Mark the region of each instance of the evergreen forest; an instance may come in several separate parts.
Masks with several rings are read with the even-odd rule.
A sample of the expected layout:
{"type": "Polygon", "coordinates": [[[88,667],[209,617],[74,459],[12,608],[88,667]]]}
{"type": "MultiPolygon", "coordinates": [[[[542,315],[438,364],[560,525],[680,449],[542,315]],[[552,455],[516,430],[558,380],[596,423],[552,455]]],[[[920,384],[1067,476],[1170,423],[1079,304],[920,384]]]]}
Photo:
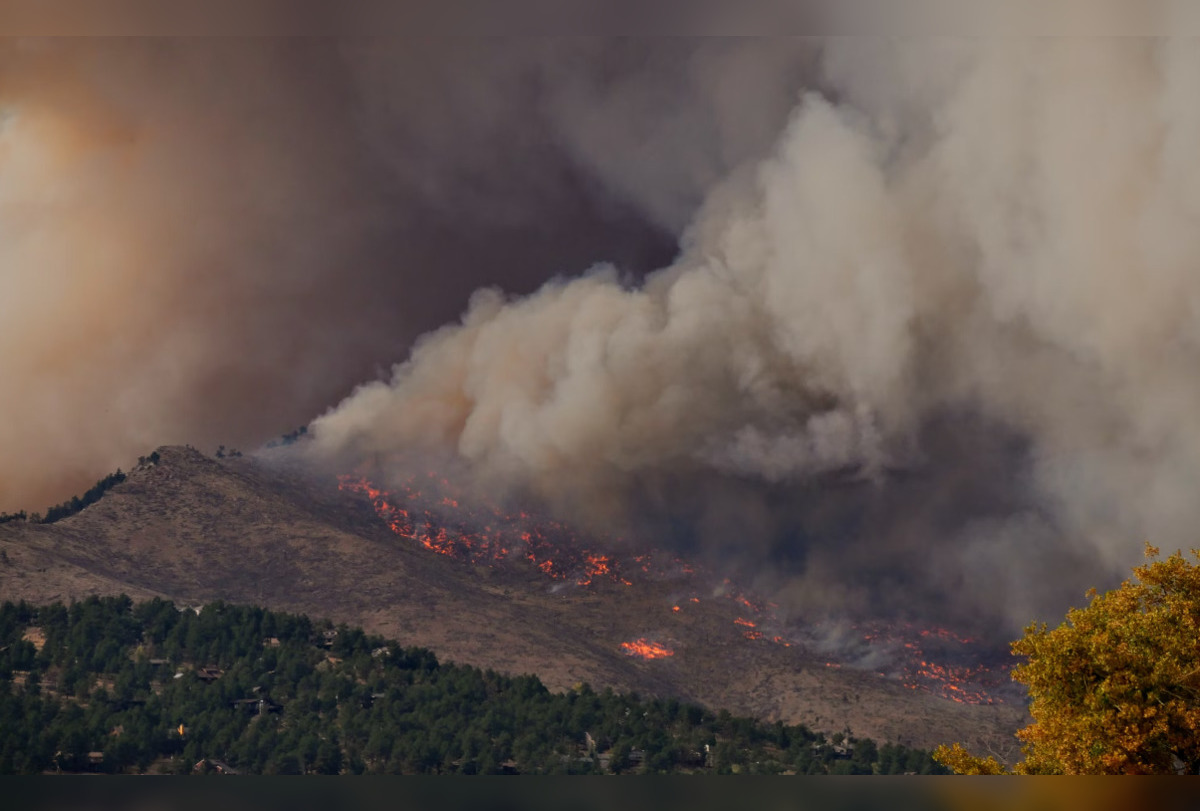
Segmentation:
{"type": "Polygon", "coordinates": [[[44,606],[7,602],[0,606],[0,773],[59,773],[427,774],[622,773],[865,774],[946,773],[926,752],[838,733],[828,736],[799,725],[771,724],[670,699],[648,698],[580,685],[563,693],[550,692],[535,676],[512,677],[468,666],[440,662],[430,650],[404,646],[357,629],[259,608],[216,603],[188,609],[158,598],[137,604],[123,596],[44,606]]]}

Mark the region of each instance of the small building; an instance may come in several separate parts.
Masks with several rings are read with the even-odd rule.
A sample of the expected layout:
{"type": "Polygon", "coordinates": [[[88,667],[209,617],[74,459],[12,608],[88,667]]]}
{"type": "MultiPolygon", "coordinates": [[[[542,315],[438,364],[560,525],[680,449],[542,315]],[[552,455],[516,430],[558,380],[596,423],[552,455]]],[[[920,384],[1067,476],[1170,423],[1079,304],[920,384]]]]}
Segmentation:
{"type": "Polygon", "coordinates": [[[238,775],[238,771],[222,761],[214,759],[204,758],[197,762],[193,768],[193,772],[212,772],[223,775],[238,775]]]}
{"type": "Polygon", "coordinates": [[[276,704],[266,697],[258,697],[235,700],[231,702],[233,707],[253,712],[258,715],[271,712],[277,712],[283,709],[281,705],[276,704]]]}

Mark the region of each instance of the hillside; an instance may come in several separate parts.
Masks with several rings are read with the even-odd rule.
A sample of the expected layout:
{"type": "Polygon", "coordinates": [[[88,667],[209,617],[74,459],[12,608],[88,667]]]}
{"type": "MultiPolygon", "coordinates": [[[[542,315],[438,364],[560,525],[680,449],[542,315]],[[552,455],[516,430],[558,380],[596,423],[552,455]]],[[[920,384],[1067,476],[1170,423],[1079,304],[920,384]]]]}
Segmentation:
{"type": "Polygon", "coordinates": [[[856,669],[800,643],[774,644],[747,628],[749,609],[729,598],[687,599],[689,581],[669,577],[632,579],[630,586],[599,578],[585,588],[551,584],[533,567],[475,565],[434,553],[391,531],[366,494],[252,458],[213,459],[189,448],[160,448],[158,463],[139,466],[94,504],[51,525],[14,522],[0,525],[0,599],[43,603],[125,593],[137,600],[157,596],[190,606],[218,600],[322,617],[435,651],[439,658],[512,674],[535,673],[550,689],[562,691],[580,683],[692,701],[738,713],[831,731],[849,728],[857,735],[924,748],[954,740],[1004,752],[1012,749],[1012,732],[1025,721],[1020,702],[978,705],[955,702],[894,677],[856,669]],[[650,659],[627,655],[639,639],[673,654],[650,659]]]}

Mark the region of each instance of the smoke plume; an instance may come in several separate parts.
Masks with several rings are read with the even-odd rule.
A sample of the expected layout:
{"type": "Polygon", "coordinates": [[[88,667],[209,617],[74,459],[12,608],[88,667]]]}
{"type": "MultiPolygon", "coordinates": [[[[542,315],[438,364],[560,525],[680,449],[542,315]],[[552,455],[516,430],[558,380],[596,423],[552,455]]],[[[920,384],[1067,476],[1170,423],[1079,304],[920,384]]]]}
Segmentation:
{"type": "MultiPolygon", "coordinates": [[[[741,153],[706,189],[673,263],[639,281],[606,262],[517,297],[488,286],[473,294],[462,320],[425,335],[387,380],[366,385],[313,424],[319,453],[364,455],[451,453],[485,482],[532,493],[560,511],[597,524],[652,526],[657,515],[692,542],[759,561],[791,559],[776,585],[798,605],[939,599],[1016,624],[1079,599],[1083,588],[1127,570],[1147,538],[1171,548],[1191,546],[1200,506],[1191,489],[1200,471],[1200,379],[1194,371],[1200,359],[1200,170],[1193,154],[1200,139],[1200,48],[1194,40],[1107,39],[835,40],[823,44],[820,81],[794,85],[797,101],[766,154],[741,153]]],[[[677,222],[671,171],[700,177],[685,159],[624,177],[627,189],[665,226],[677,222]]],[[[692,142],[683,129],[671,139],[685,153],[692,142]]]]}
{"type": "Polygon", "coordinates": [[[346,466],[437,461],[494,495],[531,498],[584,525],[716,557],[748,573],[798,611],[853,607],[955,611],[1011,624],[1057,614],[1085,588],[1126,572],[1145,542],[1188,548],[1200,508],[1189,487],[1200,471],[1200,436],[1189,420],[1200,404],[1199,164],[1198,47],[1193,39],[921,39],[596,39],[3,41],[0,55],[0,510],[40,509],[163,443],[254,446],[336,405],[313,423],[313,455],[346,466]]]}
{"type": "Polygon", "coordinates": [[[456,316],[472,289],[492,283],[528,293],[557,274],[578,272],[599,258],[617,262],[634,277],[671,259],[676,233],[713,179],[767,144],[791,105],[791,84],[763,78],[796,76],[814,49],[719,42],[500,40],[148,40],[8,40],[0,47],[0,510],[41,510],[166,442],[248,448],[301,425],[403,356],[416,336],[456,316]]]}

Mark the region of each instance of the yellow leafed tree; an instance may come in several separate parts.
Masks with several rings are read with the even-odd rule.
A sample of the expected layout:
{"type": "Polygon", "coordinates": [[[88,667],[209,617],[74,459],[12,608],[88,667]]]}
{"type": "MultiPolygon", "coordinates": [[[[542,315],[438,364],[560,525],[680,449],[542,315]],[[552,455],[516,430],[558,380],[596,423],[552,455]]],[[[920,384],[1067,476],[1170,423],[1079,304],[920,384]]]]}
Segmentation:
{"type": "MultiPolygon", "coordinates": [[[[1158,550],[1147,545],[1147,563],[1134,569],[1135,578],[1102,595],[1091,592],[1087,608],[1070,610],[1063,625],[1049,631],[1045,625],[1031,625],[1011,649],[1028,660],[1013,670],[1013,678],[1028,686],[1033,723],[1017,733],[1025,759],[1012,770],[1020,774],[1200,774],[1200,568],[1178,553],[1158,561],[1158,550]]],[[[995,759],[975,757],[957,744],[937,748],[933,757],[961,774],[998,774],[1007,771],[995,759]]],[[[1192,550],[1192,556],[1200,560],[1200,550],[1192,550]]]]}

